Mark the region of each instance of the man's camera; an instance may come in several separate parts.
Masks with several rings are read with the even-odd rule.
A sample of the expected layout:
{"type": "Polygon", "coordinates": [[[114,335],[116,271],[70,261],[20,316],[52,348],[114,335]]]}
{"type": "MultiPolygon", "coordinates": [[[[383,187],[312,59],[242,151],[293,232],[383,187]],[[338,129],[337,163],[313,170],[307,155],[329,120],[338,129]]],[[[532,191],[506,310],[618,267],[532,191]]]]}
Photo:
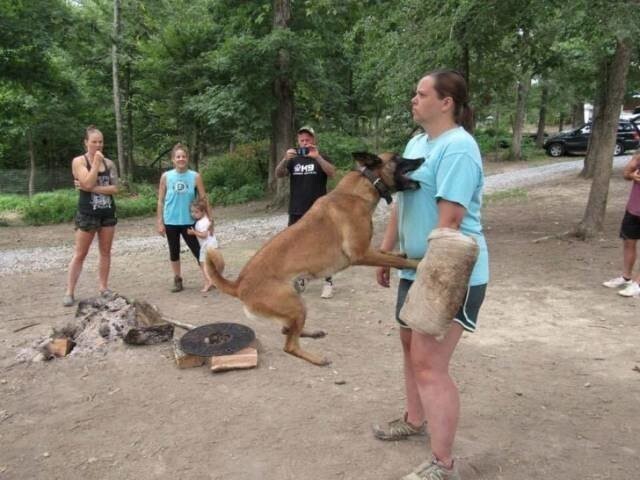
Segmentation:
{"type": "Polygon", "coordinates": [[[296,154],[299,156],[306,156],[309,154],[310,150],[310,148],[308,147],[298,147],[300,148],[296,148],[296,154]]]}

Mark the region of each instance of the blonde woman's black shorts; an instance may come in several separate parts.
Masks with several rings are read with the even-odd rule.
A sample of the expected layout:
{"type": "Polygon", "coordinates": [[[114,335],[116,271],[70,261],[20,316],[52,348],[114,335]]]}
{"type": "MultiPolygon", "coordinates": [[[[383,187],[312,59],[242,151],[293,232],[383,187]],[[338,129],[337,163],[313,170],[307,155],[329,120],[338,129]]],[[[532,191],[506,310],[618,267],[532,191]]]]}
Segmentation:
{"type": "MultiPolygon", "coordinates": [[[[464,330],[471,332],[475,331],[480,309],[484,299],[487,285],[482,283],[482,285],[472,286],[467,289],[467,293],[464,301],[454,318],[454,321],[460,324],[464,330]]],[[[414,281],[406,279],[400,279],[397,295],[396,310],[396,321],[404,328],[410,328],[406,323],[399,318],[399,314],[401,309],[404,304],[407,294],[414,281]]]]}
{"type": "Polygon", "coordinates": [[[108,216],[106,217],[83,214],[84,213],[77,212],[75,218],[75,228],[87,232],[98,231],[101,227],[111,227],[117,225],[117,218],[108,216]]]}

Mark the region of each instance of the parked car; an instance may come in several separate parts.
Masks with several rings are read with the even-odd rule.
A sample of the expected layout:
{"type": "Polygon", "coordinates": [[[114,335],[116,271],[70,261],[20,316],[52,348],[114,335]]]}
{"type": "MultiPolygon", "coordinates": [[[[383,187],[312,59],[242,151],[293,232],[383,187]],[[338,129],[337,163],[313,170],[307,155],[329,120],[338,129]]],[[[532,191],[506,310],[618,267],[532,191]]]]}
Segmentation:
{"type": "MultiPolygon", "coordinates": [[[[586,153],[589,140],[591,133],[592,124],[589,122],[574,130],[565,131],[550,137],[545,140],[544,147],[548,155],[554,157],[558,157],[567,154],[573,154],[586,153]]],[[[617,137],[614,151],[614,155],[621,155],[626,150],[632,150],[640,147],[640,131],[635,121],[638,117],[631,120],[620,120],[618,124],[617,137]]]]}

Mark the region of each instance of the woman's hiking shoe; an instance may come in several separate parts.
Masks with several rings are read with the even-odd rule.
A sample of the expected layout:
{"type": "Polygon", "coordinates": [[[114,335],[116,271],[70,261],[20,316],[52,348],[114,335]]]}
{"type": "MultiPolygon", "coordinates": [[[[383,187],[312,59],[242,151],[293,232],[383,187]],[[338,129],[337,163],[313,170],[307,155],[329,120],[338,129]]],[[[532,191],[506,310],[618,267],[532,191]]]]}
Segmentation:
{"type": "Polygon", "coordinates": [[[174,286],[171,291],[171,292],[175,293],[180,292],[183,290],[183,281],[181,277],[177,276],[175,277],[174,278],[174,286]]]}
{"type": "Polygon", "coordinates": [[[454,463],[451,469],[448,469],[441,465],[434,459],[430,461],[422,464],[411,473],[403,477],[402,480],[461,480],[461,478],[454,463]]]}
{"type": "Polygon", "coordinates": [[[389,422],[384,426],[374,425],[373,430],[374,436],[380,440],[389,441],[404,440],[411,436],[426,436],[426,430],[424,422],[418,429],[406,421],[406,415],[402,418],[396,419],[389,422]]]}
{"type": "Polygon", "coordinates": [[[627,279],[622,276],[620,276],[604,282],[603,283],[602,285],[608,288],[618,288],[625,287],[631,284],[632,283],[631,279],[627,279]]]}
{"type": "Polygon", "coordinates": [[[75,300],[73,295],[66,294],[63,298],[63,306],[66,307],[70,307],[74,305],[75,304],[75,300]]]}

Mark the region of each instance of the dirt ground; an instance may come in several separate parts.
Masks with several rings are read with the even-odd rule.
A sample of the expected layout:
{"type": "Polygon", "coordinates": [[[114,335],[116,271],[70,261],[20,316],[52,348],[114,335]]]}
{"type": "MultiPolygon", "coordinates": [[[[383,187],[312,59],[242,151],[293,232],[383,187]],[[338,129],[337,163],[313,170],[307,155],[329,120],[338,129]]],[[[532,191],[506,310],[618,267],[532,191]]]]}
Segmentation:
{"type": "MultiPolygon", "coordinates": [[[[117,343],[102,357],[71,357],[46,363],[15,363],[18,350],[73,318],[74,310],[61,307],[66,272],[60,269],[0,276],[0,479],[187,479],[246,480],[398,479],[428,457],[428,446],[421,440],[385,443],[372,438],[371,424],[397,417],[403,409],[400,344],[393,316],[394,290],[377,287],[372,269],[356,267],[336,275],[336,296],[330,300],[319,299],[321,282],[311,283],[304,295],[309,311],[308,325],[329,331],[325,339],[304,341],[308,348],[328,354],[334,362],[328,367],[316,367],[282,353],[283,339],[274,323],[245,319],[239,301],[216,292],[201,295],[199,273],[191,260],[185,263],[186,290],[179,294],[169,294],[171,277],[165,251],[152,251],[134,256],[120,255],[115,250],[111,286],[121,294],[155,303],[165,315],[196,324],[224,321],[242,322],[254,329],[261,343],[258,369],[212,374],[203,367],[179,371],[173,364],[171,346],[128,347],[117,343]]],[[[456,445],[462,479],[637,479],[640,468],[640,300],[622,298],[600,284],[620,272],[621,246],[616,234],[629,186],[617,176],[612,182],[605,235],[589,243],[553,238],[537,242],[533,240],[563,232],[582,217],[589,183],[573,178],[527,189],[528,194],[489,203],[483,215],[491,254],[492,278],[476,334],[465,335],[453,360],[452,372],[461,389],[462,413],[456,445]]],[[[9,227],[1,229],[0,249],[71,245],[71,226],[9,227]]],[[[257,238],[223,246],[230,276],[235,276],[246,260],[266,239],[257,238]]],[[[118,236],[151,235],[154,219],[121,221],[118,236]]],[[[89,258],[77,296],[88,297],[95,293],[95,257],[89,258]]],[[[264,215],[256,205],[218,210],[218,216],[264,215]]]]}

